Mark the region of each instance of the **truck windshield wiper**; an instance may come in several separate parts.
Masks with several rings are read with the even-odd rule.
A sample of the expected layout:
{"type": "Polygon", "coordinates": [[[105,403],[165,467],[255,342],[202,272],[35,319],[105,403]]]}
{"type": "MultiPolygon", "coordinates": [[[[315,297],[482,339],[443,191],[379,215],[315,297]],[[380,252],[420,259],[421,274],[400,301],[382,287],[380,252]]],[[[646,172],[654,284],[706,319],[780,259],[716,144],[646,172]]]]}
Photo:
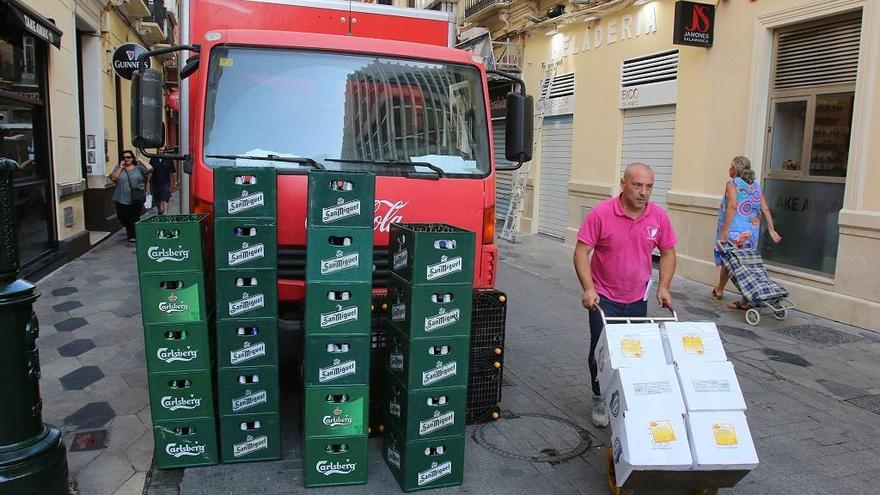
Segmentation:
{"type": "Polygon", "coordinates": [[[377,160],[355,159],[345,159],[341,158],[337,159],[327,158],[324,160],[330,162],[353,163],[358,163],[397,166],[402,166],[423,167],[428,168],[435,173],[441,178],[446,177],[443,169],[431,163],[415,161],[416,162],[399,160],[377,160]]]}
{"type": "Polygon", "coordinates": [[[237,159],[247,159],[261,161],[275,161],[289,163],[295,163],[305,165],[322,170],[324,169],[323,165],[311,158],[305,157],[287,157],[271,154],[264,156],[238,155],[218,155],[210,154],[205,156],[208,158],[214,158],[234,160],[237,159]]]}

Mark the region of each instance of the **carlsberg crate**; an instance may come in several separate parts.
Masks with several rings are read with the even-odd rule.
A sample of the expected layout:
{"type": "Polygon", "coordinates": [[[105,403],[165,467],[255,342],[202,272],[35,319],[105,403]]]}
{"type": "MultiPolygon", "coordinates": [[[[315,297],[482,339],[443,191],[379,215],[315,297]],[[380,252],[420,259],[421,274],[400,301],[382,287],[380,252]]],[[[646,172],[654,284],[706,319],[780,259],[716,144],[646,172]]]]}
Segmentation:
{"type": "Polygon", "coordinates": [[[392,274],[388,282],[388,320],[411,339],[445,336],[468,336],[471,332],[471,324],[473,289],[471,283],[461,284],[446,284],[414,286],[392,274]]]}
{"type": "Polygon", "coordinates": [[[221,455],[221,459],[223,463],[247,462],[261,460],[276,460],[281,458],[281,434],[279,413],[258,413],[252,414],[220,416],[219,420],[221,455]]]}
{"type": "Polygon", "coordinates": [[[188,371],[161,373],[150,373],[148,377],[151,412],[153,421],[209,417],[214,417],[214,399],[212,370],[202,370],[200,371],[188,371]]]}
{"type": "Polygon", "coordinates": [[[217,364],[218,368],[246,366],[276,366],[278,362],[278,322],[276,318],[253,318],[251,319],[226,319],[218,321],[216,334],[217,364]]]}
{"type": "Polygon", "coordinates": [[[239,270],[217,270],[216,275],[216,293],[217,319],[244,318],[277,317],[277,271],[273,269],[243,269],[239,270]]]}
{"type": "Polygon", "coordinates": [[[407,492],[412,491],[459,485],[463,482],[465,439],[463,435],[458,435],[420,440],[408,440],[392,426],[386,429],[383,453],[387,464],[403,490],[407,492]]]}
{"type": "Polygon", "coordinates": [[[204,273],[197,271],[165,273],[142,275],[139,280],[142,310],[142,319],[144,324],[162,324],[206,321],[210,313],[206,301],[204,273]]]}
{"type": "Polygon", "coordinates": [[[367,456],[367,447],[368,439],[367,435],[356,435],[354,436],[324,437],[306,438],[304,442],[304,481],[306,487],[363,484],[367,482],[368,461],[367,456]]]}
{"type": "Polygon", "coordinates": [[[172,420],[153,420],[154,448],[154,457],[156,465],[159,469],[166,469],[210,465],[216,464],[219,460],[216,424],[216,418],[212,417],[172,420]]]}
{"type": "Polygon", "coordinates": [[[372,280],[373,264],[373,241],[374,233],[372,228],[353,228],[326,227],[309,229],[307,233],[306,278],[307,283],[320,282],[334,282],[343,281],[368,282],[372,280]]]}
{"type": "Polygon", "coordinates": [[[308,228],[332,226],[355,227],[363,227],[372,229],[374,220],[375,176],[369,173],[322,171],[314,170],[309,172],[308,201],[308,228]]]}
{"type": "Polygon", "coordinates": [[[306,386],[317,385],[368,385],[369,381],[370,355],[370,335],[306,335],[305,342],[303,382],[306,386]]]}
{"type": "Polygon", "coordinates": [[[212,365],[212,350],[210,344],[212,332],[211,325],[207,322],[191,322],[176,324],[152,324],[144,326],[146,363],[148,371],[152,373],[210,369],[212,365]]]}
{"type": "Polygon", "coordinates": [[[277,366],[260,366],[258,367],[244,367],[220,368],[217,373],[217,382],[218,414],[223,415],[266,413],[279,413],[279,378],[277,366]]]}
{"type": "Polygon", "coordinates": [[[304,423],[303,428],[306,438],[336,436],[363,435],[368,434],[369,387],[365,385],[359,386],[309,386],[305,388],[304,413],[304,423]]]}
{"type": "Polygon", "coordinates": [[[276,219],[277,192],[277,181],[276,172],[273,167],[224,167],[213,169],[214,179],[215,219],[234,218],[251,218],[276,219]]]}
{"type": "Polygon", "coordinates": [[[208,216],[204,214],[197,215],[156,215],[137,222],[135,226],[137,237],[137,257],[139,274],[191,271],[204,271],[204,260],[202,249],[207,238],[208,216]]]}
{"type": "Polygon", "coordinates": [[[277,269],[277,226],[274,220],[227,219],[215,221],[214,234],[215,265],[217,270],[248,268],[268,268],[277,269]]]}
{"type": "Polygon", "coordinates": [[[411,340],[394,327],[386,327],[386,337],[385,364],[394,376],[411,392],[418,389],[432,388],[432,389],[467,385],[469,364],[469,336],[437,337],[411,340]]]}
{"type": "Polygon", "coordinates": [[[391,223],[389,235],[389,255],[391,263],[391,273],[409,282],[414,286],[428,284],[473,284],[475,233],[445,224],[399,224],[391,223]]]}
{"type": "Polygon", "coordinates": [[[369,335],[371,327],[372,284],[369,280],[362,282],[311,282],[306,284],[306,292],[304,322],[306,335],[362,334],[369,335]]]}
{"type": "Polygon", "coordinates": [[[453,435],[464,435],[466,421],[467,387],[451,387],[434,389],[409,391],[397,380],[386,374],[385,391],[383,402],[384,424],[391,424],[409,440],[443,437],[453,435]]]}

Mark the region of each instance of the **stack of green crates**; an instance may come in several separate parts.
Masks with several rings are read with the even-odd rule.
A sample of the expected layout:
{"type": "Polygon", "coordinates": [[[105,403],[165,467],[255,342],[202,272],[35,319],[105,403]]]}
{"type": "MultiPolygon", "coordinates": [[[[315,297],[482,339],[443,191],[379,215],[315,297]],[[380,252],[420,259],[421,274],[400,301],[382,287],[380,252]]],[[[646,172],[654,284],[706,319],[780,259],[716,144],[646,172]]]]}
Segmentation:
{"type": "Polygon", "coordinates": [[[387,302],[386,351],[386,382],[383,406],[386,462],[403,490],[410,491],[457,485],[463,482],[465,432],[472,304],[472,293],[475,233],[444,224],[392,224],[389,233],[389,255],[391,262],[387,302]]]}
{"type": "Polygon", "coordinates": [[[217,388],[221,457],[223,463],[279,459],[281,455],[280,400],[278,357],[277,264],[277,179],[275,168],[232,168],[214,169],[215,220],[214,225],[214,252],[216,271],[217,335],[217,388]]]}
{"type": "Polygon", "coordinates": [[[162,469],[215,464],[218,460],[218,449],[213,384],[212,349],[213,339],[209,307],[206,303],[205,253],[204,248],[207,237],[208,220],[206,215],[152,216],[136,224],[137,253],[151,413],[153,422],[156,466],[162,469]]]}
{"type": "Polygon", "coordinates": [[[313,171],[309,174],[306,266],[305,333],[303,376],[304,388],[304,478],[306,487],[362,484],[367,482],[367,455],[372,275],[373,253],[373,222],[375,178],[372,174],[313,171]]]}

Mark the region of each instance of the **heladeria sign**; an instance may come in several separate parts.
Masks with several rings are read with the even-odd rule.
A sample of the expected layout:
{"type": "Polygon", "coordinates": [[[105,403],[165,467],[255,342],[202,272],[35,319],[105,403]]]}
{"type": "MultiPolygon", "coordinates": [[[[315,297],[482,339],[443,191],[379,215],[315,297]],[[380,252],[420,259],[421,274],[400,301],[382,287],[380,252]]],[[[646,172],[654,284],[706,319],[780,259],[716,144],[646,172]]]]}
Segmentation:
{"type": "Polygon", "coordinates": [[[674,44],[704,47],[708,48],[713,46],[715,6],[701,3],[679,0],[675,5],[674,44]]]}

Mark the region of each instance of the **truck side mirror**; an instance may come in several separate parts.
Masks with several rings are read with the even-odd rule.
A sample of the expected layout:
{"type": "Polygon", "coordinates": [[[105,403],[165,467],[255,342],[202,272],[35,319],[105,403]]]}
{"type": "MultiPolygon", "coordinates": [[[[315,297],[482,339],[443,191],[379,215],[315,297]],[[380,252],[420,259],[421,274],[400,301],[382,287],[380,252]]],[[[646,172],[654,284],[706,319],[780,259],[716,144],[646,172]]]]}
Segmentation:
{"type": "Polygon", "coordinates": [[[153,69],[134,71],[132,79],[131,109],[132,123],[132,144],[137,148],[158,148],[164,144],[163,102],[163,84],[161,71],[153,69]]]}
{"type": "Polygon", "coordinates": [[[515,167],[497,167],[501,170],[514,170],[519,168],[523,162],[528,162],[532,159],[533,133],[533,119],[534,107],[532,96],[519,93],[512,92],[507,95],[506,103],[507,107],[505,138],[506,145],[505,156],[508,161],[517,163],[515,167]]]}

